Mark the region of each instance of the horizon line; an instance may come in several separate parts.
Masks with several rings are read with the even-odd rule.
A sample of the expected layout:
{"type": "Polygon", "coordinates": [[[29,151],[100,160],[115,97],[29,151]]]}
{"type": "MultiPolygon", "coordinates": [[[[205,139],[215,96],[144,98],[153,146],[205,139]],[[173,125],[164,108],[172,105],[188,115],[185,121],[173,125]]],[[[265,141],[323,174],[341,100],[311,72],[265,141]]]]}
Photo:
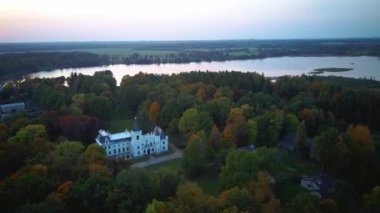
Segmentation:
{"type": "Polygon", "coordinates": [[[158,42],[207,42],[230,41],[270,41],[293,40],[349,40],[372,39],[380,39],[379,35],[371,37],[332,37],[310,38],[251,38],[237,39],[233,38],[223,39],[179,39],[157,40],[72,40],[40,41],[12,41],[8,42],[0,41],[0,44],[18,44],[39,43],[104,43],[116,43],[121,42],[119,43],[125,42],[129,43],[158,42]]]}

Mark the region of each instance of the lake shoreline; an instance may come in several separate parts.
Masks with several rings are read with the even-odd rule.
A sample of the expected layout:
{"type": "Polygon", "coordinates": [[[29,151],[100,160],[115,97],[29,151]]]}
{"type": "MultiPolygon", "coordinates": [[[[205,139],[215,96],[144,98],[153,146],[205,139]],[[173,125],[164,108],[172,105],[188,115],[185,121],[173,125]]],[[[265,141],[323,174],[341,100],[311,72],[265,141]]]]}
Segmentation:
{"type": "Polygon", "coordinates": [[[93,66],[66,68],[40,71],[10,73],[1,77],[1,82],[7,82],[17,80],[22,80],[26,78],[53,78],[62,76],[69,77],[71,73],[80,73],[86,75],[92,75],[96,71],[112,70],[116,80],[120,83],[123,75],[128,75],[132,76],[140,72],[156,74],[169,74],[194,71],[208,71],[212,72],[225,71],[234,71],[263,73],[267,77],[276,77],[288,75],[292,76],[297,75],[312,75],[309,71],[323,67],[348,67],[354,69],[356,72],[325,72],[320,74],[321,76],[332,75],[355,78],[370,78],[380,80],[380,74],[377,69],[380,68],[380,62],[377,57],[369,56],[345,57],[347,56],[308,56],[302,57],[282,56],[280,57],[273,57],[258,59],[232,60],[226,61],[197,62],[183,63],[167,63],[144,65],[135,64],[131,65],[121,64],[113,64],[97,66],[93,66]]]}

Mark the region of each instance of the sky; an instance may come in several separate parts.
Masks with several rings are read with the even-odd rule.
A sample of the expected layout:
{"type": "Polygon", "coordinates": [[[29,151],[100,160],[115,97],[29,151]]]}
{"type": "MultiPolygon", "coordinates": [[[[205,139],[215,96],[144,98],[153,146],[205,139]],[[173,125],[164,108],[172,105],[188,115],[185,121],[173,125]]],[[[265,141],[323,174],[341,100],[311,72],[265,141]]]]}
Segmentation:
{"type": "Polygon", "coordinates": [[[319,38],[353,38],[380,37],[380,0],[104,0],[100,1],[94,0],[0,0],[0,42],[41,42],[64,41],[130,41],[153,40],[208,40],[231,39],[291,39],[304,38],[308,39],[319,38]]]}

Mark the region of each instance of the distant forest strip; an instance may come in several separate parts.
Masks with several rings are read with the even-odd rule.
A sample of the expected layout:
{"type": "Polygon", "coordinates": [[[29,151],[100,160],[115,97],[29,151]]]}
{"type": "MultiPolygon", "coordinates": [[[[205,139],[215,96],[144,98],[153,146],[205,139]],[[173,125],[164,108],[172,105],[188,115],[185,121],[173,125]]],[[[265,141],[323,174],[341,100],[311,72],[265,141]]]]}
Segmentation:
{"type": "Polygon", "coordinates": [[[0,43],[0,53],[21,52],[27,52],[56,51],[82,49],[113,48],[128,48],[136,50],[150,50],[173,51],[177,51],[201,49],[225,49],[248,48],[284,48],[326,46],[334,47],[332,46],[373,47],[379,47],[380,43],[380,38],[375,38],[371,39],[296,39],[288,40],[284,39],[282,40],[258,40],[254,39],[240,40],[215,40],[193,41],[125,41],[103,42],[52,42],[18,43],[0,43]]]}
{"type": "Polygon", "coordinates": [[[43,70],[50,70],[62,68],[96,66],[106,64],[108,63],[108,56],[101,56],[94,54],[82,52],[73,52],[69,53],[59,52],[47,52],[45,53],[17,53],[19,54],[12,53],[0,55],[0,78],[8,77],[13,76],[30,73],[43,70]]]}
{"type": "Polygon", "coordinates": [[[62,68],[96,66],[110,64],[144,64],[177,63],[184,63],[208,61],[219,61],[252,59],[287,56],[380,56],[380,39],[336,39],[334,40],[236,40],[214,41],[166,41],[144,42],[69,42],[47,43],[16,43],[18,44],[4,43],[0,44],[0,65],[0,77],[8,76],[14,76],[44,70],[48,71],[62,68]]]}

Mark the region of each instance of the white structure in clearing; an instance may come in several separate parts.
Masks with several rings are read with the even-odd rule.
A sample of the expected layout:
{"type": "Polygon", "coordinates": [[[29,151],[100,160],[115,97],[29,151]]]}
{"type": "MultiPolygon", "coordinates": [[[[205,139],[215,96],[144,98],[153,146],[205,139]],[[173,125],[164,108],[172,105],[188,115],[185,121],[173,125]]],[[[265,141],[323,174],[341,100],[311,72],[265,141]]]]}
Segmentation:
{"type": "Polygon", "coordinates": [[[141,129],[138,127],[136,119],[135,120],[133,130],[129,130],[127,129],[123,132],[112,134],[104,130],[100,130],[95,140],[97,144],[104,148],[106,152],[108,157],[112,158],[117,157],[121,157],[127,159],[137,158],[155,153],[163,152],[168,150],[168,136],[163,132],[161,128],[155,127],[153,131],[143,135],[141,129]]]}

